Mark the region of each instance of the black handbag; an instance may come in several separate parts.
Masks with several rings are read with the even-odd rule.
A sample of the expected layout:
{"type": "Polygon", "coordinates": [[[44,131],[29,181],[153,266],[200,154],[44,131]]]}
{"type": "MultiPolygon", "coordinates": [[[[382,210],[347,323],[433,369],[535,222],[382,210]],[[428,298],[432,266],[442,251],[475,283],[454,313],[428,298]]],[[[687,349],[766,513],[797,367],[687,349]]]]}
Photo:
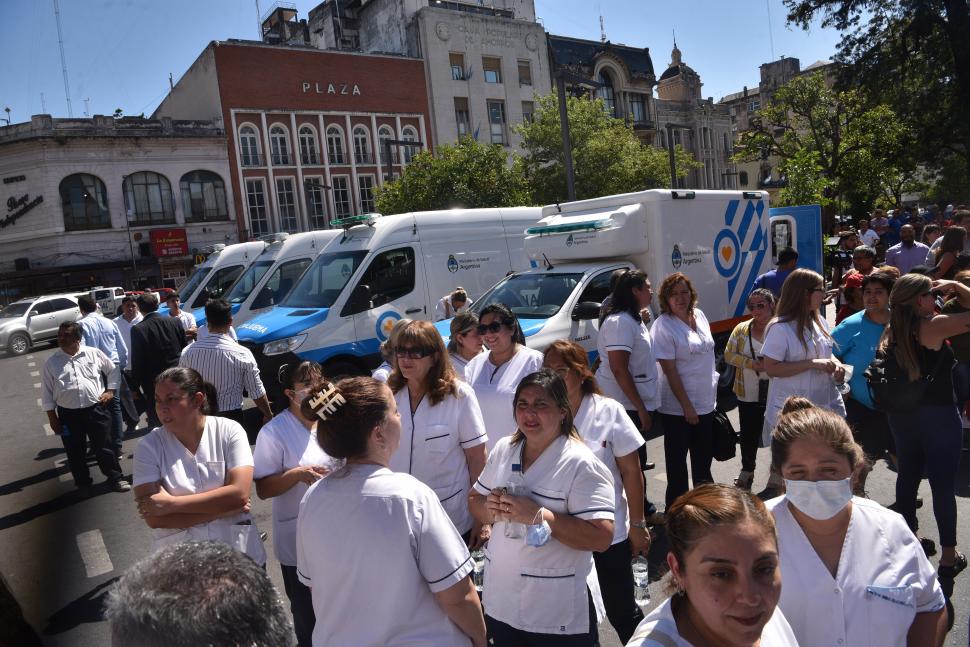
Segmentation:
{"type": "Polygon", "coordinates": [[[889,413],[911,409],[920,404],[929,385],[933,383],[948,354],[941,351],[934,367],[929,374],[920,376],[915,380],[910,380],[908,372],[901,367],[896,359],[895,344],[891,344],[884,349],[878,349],[875,356],[864,373],[871,398],[877,410],[889,413]]]}
{"type": "Polygon", "coordinates": [[[713,447],[713,458],[721,462],[733,459],[736,455],[736,446],[738,442],[738,437],[726,413],[717,407],[714,412],[712,425],[713,447]]]}

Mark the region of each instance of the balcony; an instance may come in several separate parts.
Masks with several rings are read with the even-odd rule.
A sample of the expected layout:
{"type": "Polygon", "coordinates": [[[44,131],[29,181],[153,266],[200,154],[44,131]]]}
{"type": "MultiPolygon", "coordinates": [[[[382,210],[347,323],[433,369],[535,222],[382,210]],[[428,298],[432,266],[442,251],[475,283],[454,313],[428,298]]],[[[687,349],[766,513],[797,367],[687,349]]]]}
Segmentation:
{"type": "Polygon", "coordinates": [[[243,167],[261,167],[265,166],[265,159],[261,154],[251,153],[243,153],[241,156],[241,162],[243,167]]]}
{"type": "Polygon", "coordinates": [[[319,157],[316,153],[302,153],[301,156],[301,165],[320,165],[321,163],[319,157]]]}
{"type": "Polygon", "coordinates": [[[375,164],[375,160],[374,155],[368,152],[369,153],[355,153],[355,161],[357,165],[371,165],[375,164]]]}
{"type": "Polygon", "coordinates": [[[272,164],[275,166],[287,166],[292,165],[291,156],[287,153],[283,153],[281,154],[273,154],[271,157],[272,164]]]}

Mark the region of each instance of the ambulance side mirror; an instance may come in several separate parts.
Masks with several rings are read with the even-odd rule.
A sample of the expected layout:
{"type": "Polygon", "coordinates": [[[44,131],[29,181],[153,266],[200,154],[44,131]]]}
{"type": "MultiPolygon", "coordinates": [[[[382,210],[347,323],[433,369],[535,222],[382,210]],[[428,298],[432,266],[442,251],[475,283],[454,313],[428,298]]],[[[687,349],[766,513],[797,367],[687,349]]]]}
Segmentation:
{"type": "Polygon", "coordinates": [[[592,302],[579,302],[574,308],[571,314],[572,321],[593,320],[598,319],[601,305],[600,303],[592,302]]]}
{"type": "Polygon", "coordinates": [[[348,305],[353,313],[360,312],[372,308],[371,301],[372,294],[370,286],[365,284],[358,284],[353,291],[348,301],[348,305]]]}

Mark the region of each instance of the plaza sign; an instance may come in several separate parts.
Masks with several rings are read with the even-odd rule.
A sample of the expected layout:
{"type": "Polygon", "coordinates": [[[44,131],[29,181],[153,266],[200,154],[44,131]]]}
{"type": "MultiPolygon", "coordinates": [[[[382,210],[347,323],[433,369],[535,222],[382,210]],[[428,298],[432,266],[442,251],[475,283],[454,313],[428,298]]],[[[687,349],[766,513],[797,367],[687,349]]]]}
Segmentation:
{"type": "Polygon", "coordinates": [[[357,84],[337,83],[327,83],[322,86],[319,82],[309,82],[303,81],[302,88],[303,93],[313,92],[317,94],[362,96],[361,90],[357,84]]]}
{"type": "Polygon", "coordinates": [[[43,202],[43,196],[37,196],[31,201],[28,194],[24,194],[21,198],[10,197],[7,202],[8,214],[0,220],[0,230],[15,223],[19,218],[43,202]]]}

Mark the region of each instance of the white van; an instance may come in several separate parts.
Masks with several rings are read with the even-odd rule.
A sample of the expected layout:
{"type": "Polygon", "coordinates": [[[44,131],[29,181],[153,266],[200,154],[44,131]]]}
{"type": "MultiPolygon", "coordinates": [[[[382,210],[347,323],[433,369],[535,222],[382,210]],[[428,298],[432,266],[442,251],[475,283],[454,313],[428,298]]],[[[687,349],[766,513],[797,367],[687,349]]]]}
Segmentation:
{"type": "Polygon", "coordinates": [[[541,218],[541,208],[478,209],[422,212],[380,217],[370,214],[333,222],[343,229],[307,269],[281,305],[236,327],[240,342],[254,350],[264,374],[275,375],[279,365],[306,358],[323,364],[328,376],[364,373],[379,363],[379,347],[396,321],[402,318],[432,320],[436,301],[460,285],[475,299],[509,272],[531,266],[524,249],[522,232],[541,218]]]}
{"type": "MultiPolygon", "coordinates": [[[[203,307],[209,299],[221,297],[265,249],[268,243],[263,241],[253,241],[229,245],[217,244],[203,263],[195,267],[188,279],[178,290],[182,309],[190,311],[203,307]]],[[[158,312],[167,313],[168,309],[163,303],[158,312]]]]}
{"type": "Polygon", "coordinates": [[[89,294],[94,299],[102,314],[107,317],[114,317],[121,314],[121,304],[125,294],[123,287],[113,287],[105,288],[100,285],[90,290],[89,294]]]}

